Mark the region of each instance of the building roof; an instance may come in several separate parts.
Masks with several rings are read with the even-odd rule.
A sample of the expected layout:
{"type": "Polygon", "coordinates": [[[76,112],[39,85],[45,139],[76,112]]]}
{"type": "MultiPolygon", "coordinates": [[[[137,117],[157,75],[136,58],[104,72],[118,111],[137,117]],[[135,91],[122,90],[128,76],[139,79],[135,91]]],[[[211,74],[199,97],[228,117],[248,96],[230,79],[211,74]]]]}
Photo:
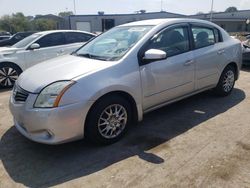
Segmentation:
{"type": "Polygon", "coordinates": [[[97,14],[81,15],[70,15],[70,17],[75,17],[84,16],[88,17],[86,16],[102,16],[100,17],[109,16],[129,16],[146,15],[159,14],[174,15],[179,16],[186,17],[188,16],[181,14],[168,12],[162,11],[160,12],[152,12],[140,13],[124,14],[102,14],[104,15],[100,14],[102,15],[97,14]]]}
{"type": "Polygon", "coordinates": [[[52,14],[49,14],[45,15],[37,15],[34,19],[34,20],[41,19],[51,19],[59,21],[59,20],[63,20],[63,17],[57,16],[52,14]]]}
{"type": "MultiPolygon", "coordinates": [[[[219,19],[221,19],[226,20],[226,19],[231,21],[232,19],[235,20],[243,20],[250,19],[250,10],[238,10],[240,11],[230,12],[217,12],[213,13],[213,18],[214,20],[219,19]]],[[[202,19],[210,19],[210,15],[212,14],[209,13],[205,13],[207,14],[190,15],[190,17],[202,19]]]]}

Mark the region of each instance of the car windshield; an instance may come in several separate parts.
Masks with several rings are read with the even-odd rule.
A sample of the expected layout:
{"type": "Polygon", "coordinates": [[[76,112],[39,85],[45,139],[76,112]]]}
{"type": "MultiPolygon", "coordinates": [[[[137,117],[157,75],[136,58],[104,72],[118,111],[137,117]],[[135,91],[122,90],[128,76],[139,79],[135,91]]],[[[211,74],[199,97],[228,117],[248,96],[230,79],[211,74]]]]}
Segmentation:
{"type": "Polygon", "coordinates": [[[24,48],[25,47],[33,41],[40,37],[42,35],[40,34],[33,34],[29,36],[20,41],[11,47],[20,48],[24,48]]]}
{"type": "Polygon", "coordinates": [[[123,56],[150,30],[153,26],[126,26],[122,27],[117,27],[112,29],[96,38],[85,45],[77,51],[74,55],[81,56],[93,59],[97,59],[105,61],[114,61],[118,60],[123,56]]]}

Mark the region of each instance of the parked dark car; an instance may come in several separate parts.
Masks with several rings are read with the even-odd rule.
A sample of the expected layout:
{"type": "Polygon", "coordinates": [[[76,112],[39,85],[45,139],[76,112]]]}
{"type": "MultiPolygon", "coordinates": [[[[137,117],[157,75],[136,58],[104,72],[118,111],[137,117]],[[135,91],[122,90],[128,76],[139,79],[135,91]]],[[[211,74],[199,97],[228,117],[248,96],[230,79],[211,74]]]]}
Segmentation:
{"type": "Polygon", "coordinates": [[[247,65],[246,66],[250,65],[250,39],[245,40],[247,41],[242,42],[242,46],[243,60],[243,65],[247,65]]]}
{"type": "Polygon", "coordinates": [[[0,36],[0,41],[10,39],[12,37],[8,35],[2,35],[4,36],[0,36]]]}
{"type": "Polygon", "coordinates": [[[11,36],[11,33],[9,32],[4,31],[0,31],[0,36],[11,36]]]}
{"type": "Polygon", "coordinates": [[[34,33],[36,32],[32,31],[29,31],[31,32],[19,32],[13,35],[11,38],[3,40],[0,41],[0,47],[9,46],[11,46],[20,41],[28,36],[29,36],[34,33]]]}

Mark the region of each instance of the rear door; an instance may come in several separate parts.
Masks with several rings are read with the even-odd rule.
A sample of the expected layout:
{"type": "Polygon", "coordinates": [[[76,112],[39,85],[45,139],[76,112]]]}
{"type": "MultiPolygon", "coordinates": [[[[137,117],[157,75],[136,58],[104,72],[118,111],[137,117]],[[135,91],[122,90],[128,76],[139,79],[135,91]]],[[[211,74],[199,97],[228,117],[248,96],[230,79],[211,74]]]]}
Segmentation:
{"type": "Polygon", "coordinates": [[[226,59],[224,55],[225,51],[221,36],[219,30],[213,27],[205,25],[191,24],[191,30],[193,38],[193,44],[194,52],[193,50],[194,57],[195,63],[196,61],[195,68],[195,81],[196,79],[195,89],[198,90],[216,85],[219,79],[220,75],[219,68],[219,64],[223,64],[226,59]]]}

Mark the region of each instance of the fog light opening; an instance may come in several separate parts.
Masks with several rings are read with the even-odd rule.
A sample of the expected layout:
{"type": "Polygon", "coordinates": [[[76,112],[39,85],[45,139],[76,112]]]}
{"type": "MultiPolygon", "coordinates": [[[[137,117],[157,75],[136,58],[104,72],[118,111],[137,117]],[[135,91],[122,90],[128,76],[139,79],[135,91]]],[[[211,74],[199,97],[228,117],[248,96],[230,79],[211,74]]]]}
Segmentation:
{"type": "Polygon", "coordinates": [[[46,135],[45,135],[47,139],[51,139],[54,135],[50,130],[46,130],[46,135]]]}

